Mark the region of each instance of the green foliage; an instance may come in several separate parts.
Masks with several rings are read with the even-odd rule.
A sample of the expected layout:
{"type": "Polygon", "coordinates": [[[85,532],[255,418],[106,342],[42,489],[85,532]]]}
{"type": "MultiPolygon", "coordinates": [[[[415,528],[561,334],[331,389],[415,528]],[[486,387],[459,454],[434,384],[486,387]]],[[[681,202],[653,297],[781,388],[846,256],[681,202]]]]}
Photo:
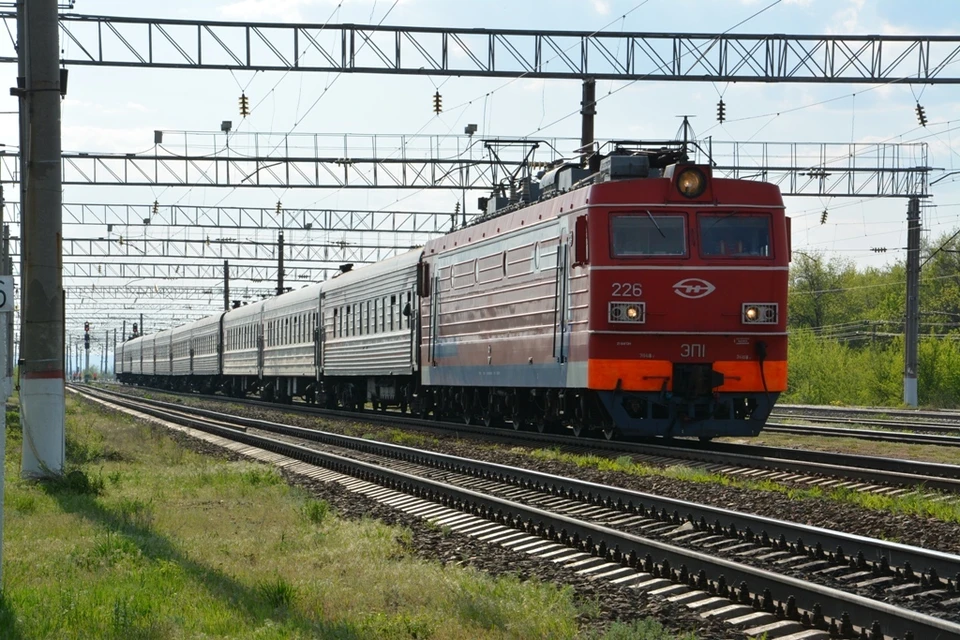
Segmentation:
{"type": "Polygon", "coordinates": [[[316,524],[321,524],[327,518],[331,511],[330,504],[325,500],[311,500],[306,501],[303,511],[306,518],[309,522],[316,524]]]}
{"type": "MultiPolygon", "coordinates": [[[[880,268],[858,269],[852,261],[836,258],[828,260],[823,255],[795,252],[790,274],[789,311],[789,387],[782,401],[813,404],[898,405],[902,403],[904,349],[902,336],[905,307],[905,267],[899,263],[880,268]]],[[[960,246],[960,240],[944,236],[924,248],[920,296],[921,312],[921,333],[918,368],[918,390],[920,403],[927,406],[960,407],[960,277],[960,253],[953,252],[960,246]]]]}
{"type": "Polygon", "coordinates": [[[600,640],[697,640],[697,636],[693,631],[682,635],[677,635],[652,618],[647,618],[628,624],[615,621],[603,635],[595,634],[590,637],[600,640]]]}
{"type": "Polygon", "coordinates": [[[284,608],[289,606],[294,602],[296,595],[294,587],[282,576],[279,576],[273,580],[261,582],[257,586],[257,592],[269,606],[275,609],[284,608]]]}

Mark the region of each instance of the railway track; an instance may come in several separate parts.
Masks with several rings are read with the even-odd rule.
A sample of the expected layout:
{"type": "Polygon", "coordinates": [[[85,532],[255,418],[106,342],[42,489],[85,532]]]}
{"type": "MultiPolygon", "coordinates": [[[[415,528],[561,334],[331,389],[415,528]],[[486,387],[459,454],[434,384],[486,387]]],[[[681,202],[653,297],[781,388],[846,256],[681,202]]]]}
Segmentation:
{"type": "Polygon", "coordinates": [[[301,404],[278,405],[257,400],[186,394],[185,397],[274,409],[326,418],[354,420],[385,425],[411,427],[430,432],[483,438],[506,443],[542,447],[558,447],[567,452],[611,456],[629,455],[635,462],[665,467],[681,464],[730,476],[833,489],[840,488],[892,496],[934,491],[960,495],[960,466],[876,457],[751,445],[713,442],[707,443],[692,440],[614,441],[587,439],[556,433],[542,433],[418,419],[408,415],[385,412],[348,412],[327,410],[301,404]]]}
{"type": "Polygon", "coordinates": [[[531,471],[226,414],[84,389],[84,393],[105,402],[204,432],[207,438],[232,439],[248,455],[283,464],[285,468],[331,481],[478,539],[569,566],[573,570],[682,603],[705,617],[726,620],[752,634],[803,639],[838,637],[882,638],[881,631],[903,638],[945,638],[960,633],[957,581],[944,578],[960,575],[960,557],[953,555],[700,505],[531,471]]]}

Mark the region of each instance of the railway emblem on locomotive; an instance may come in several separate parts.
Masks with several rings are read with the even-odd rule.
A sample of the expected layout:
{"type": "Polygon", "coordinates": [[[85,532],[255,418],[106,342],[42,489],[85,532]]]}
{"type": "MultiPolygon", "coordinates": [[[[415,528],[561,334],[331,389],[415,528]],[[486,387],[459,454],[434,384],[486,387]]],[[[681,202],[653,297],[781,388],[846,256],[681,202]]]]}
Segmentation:
{"type": "Polygon", "coordinates": [[[678,282],[673,285],[673,289],[676,294],[684,298],[693,299],[703,298],[713,292],[716,288],[713,284],[698,278],[688,278],[678,282]]]}

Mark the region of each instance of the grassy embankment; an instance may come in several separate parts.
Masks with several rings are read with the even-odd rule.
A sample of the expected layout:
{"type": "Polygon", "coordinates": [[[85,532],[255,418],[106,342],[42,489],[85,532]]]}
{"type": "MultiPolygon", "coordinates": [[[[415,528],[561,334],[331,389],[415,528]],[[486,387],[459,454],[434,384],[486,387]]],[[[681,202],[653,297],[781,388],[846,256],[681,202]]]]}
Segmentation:
{"type": "MultiPolygon", "coordinates": [[[[270,466],[208,458],[185,449],[157,430],[68,398],[67,456],[69,472],[62,481],[37,484],[18,479],[21,436],[17,411],[8,412],[5,515],[4,592],[0,597],[0,638],[450,638],[578,638],[578,622],[596,603],[578,603],[571,590],[548,584],[487,576],[472,569],[423,561],[409,552],[409,532],[372,521],[350,521],[339,518],[327,504],[287,485],[270,466]]],[[[673,637],[655,623],[645,622],[608,630],[606,638],[664,639],[673,637]]]]}

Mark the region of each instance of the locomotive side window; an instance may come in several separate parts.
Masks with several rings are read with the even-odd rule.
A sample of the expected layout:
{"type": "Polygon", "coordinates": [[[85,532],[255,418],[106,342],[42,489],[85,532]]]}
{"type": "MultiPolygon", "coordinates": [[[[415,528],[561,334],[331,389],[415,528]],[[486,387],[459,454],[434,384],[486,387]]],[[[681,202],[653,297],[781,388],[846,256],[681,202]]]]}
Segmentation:
{"type": "Polygon", "coordinates": [[[611,216],[611,245],[614,258],[624,258],[660,256],[686,256],[686,238],[684,216],[672,215],[655,215],[649,212],[611,216]]]}
{"type": "Polygon", "coordinates": [[[701,252],[704,257],[771,257],[770,228],[770,216],[764,215],[727,213],[722,215],[704,214],[698,215],[701,252]]]}

